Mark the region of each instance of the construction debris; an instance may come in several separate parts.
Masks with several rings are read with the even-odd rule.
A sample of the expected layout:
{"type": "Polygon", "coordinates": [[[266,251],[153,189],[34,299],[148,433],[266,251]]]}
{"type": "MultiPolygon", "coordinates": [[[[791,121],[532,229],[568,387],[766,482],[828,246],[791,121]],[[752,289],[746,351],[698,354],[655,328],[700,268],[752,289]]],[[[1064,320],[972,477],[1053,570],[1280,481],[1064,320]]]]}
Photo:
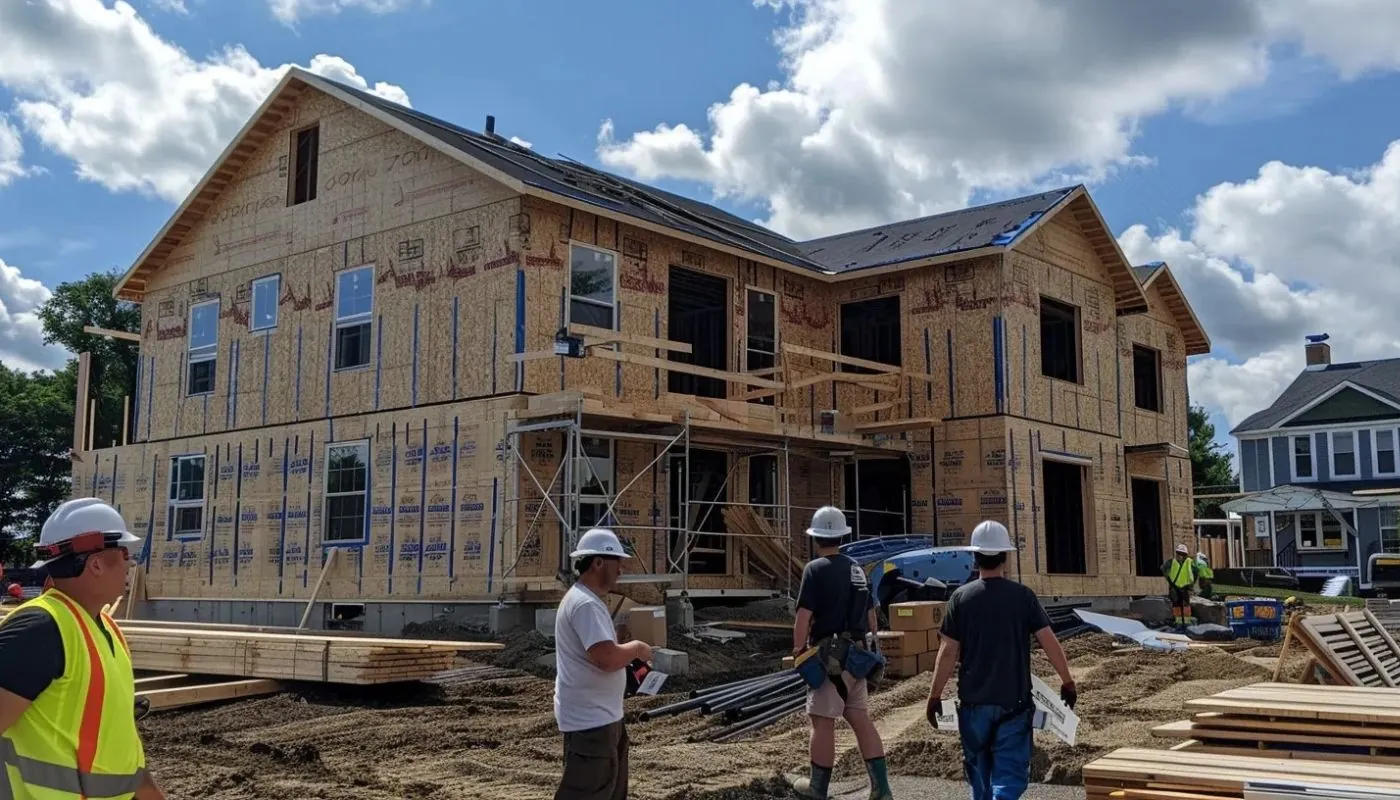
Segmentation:
{"type": "Polygon", "coordinates": [[[1283,798],[1331,798],[1394,797],[1394,788],[1400,784],[1400,767],[1364,765],[1349,762],[1295,759],[1289,760],[1253,755],[1231,755],[1193,750],[1152,750],[1124,747],[1084,767],[1085,799],[1130,798],[1134,800],[1210,800],[1252,797],[1283,798]],[[1357,790],[1368,790],[1374,794],[1356,794],[1357,790]],[[1257,794],[1267,785],[1269,794],[1257,794]]]}

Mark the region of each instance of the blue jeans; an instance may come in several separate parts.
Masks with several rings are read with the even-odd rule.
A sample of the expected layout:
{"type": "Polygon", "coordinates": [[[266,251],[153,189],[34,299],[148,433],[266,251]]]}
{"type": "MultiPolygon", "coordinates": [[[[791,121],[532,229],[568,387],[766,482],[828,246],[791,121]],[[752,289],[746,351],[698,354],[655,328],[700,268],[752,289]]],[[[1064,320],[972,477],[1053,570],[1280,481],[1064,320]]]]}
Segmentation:
{"type": "Polygon", "coordinates": [[[1018,800],[1028,787],[1032,746],[1032,728],[1033,706],[1008,718],[1004,718],[1012,710],[992,705],[960,706],[958,713],[960,737],[963,745],[965,774],[970,786],[972,800],[1018,800]],[[998,718],[1003,720],[993,733],[993,728],[998,718]]]}

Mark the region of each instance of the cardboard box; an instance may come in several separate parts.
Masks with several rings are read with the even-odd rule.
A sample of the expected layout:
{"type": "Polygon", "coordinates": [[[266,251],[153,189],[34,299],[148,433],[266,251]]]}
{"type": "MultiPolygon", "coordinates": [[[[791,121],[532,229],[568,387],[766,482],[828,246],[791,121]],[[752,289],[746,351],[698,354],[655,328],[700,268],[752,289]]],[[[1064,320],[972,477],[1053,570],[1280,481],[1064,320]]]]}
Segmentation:
{"type": "Polygon", "coordinates": [[[886,677],[901,678],[913,677],[918,671],[917,656],[904,656],[896,658],[888,658],[885,668],[886,677]]]}
{"type": "Polygon", "coordinates": [[[917,663],[917,670],[919,673],[932,672],[935,667],[937,655],[937,651],[931,651],[920,654],[916,657],[917,663]]]}
{"type": "Polygon", "coordinates": [[[782,669],[786,670],[793,669],[795,665],[795,660],[793,656],[787,656],[782,659],[782,669]]]}
{"type": "Polygon", "coordinates": [[[888,657],[900,657],[920,654],[929,650],[929,643],[930,633],[936,636],[936,632],[924,631],[880,631],[877,635],[880,651],[888,657]]]}
{"type": "Polygon", "coordinates": [[[628,627],[633,638],[645,642],[653,647],[665,647],[667,643],[667,626],[666,611],[664,606],[636,606],[629,611],[628,627]]]}
{"type": "Polygon", "coordinates": [[[941,601],[914,601],[892,604],[889,608],[890,629],[897,631],[926,631],[936,629],[942,622],[945,603],[941,601]]]}

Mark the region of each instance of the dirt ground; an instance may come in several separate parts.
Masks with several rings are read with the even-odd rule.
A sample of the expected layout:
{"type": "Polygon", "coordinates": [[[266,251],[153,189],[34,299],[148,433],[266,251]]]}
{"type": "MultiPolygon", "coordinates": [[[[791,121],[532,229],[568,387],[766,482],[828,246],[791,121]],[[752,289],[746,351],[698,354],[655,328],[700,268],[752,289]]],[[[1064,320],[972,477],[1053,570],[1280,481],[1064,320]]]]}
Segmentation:
{"type": "MultiPolygon", "coordinates": [[[[316,687],[209,708],[153,714],[141,724],[150,764],[173,797],[198,797],[210,800],[266,800],[294,798],[453,800],[543,800],[552,796],[560,768],[560,741],[552,714],[552,666],[548,641],[530,632],[506,639],[506,649],[484,660],[523,670],[528,675],[455,685],[351,690],[316,687]]],[[[688,650],[697,676],[668,685],[669,696],[629,699],[632,797],[650,800],[755,800],[788,796],[777,776],[803,768],[808,761],[805,719],[794,715],[750,739],[722,746],[705,740],[714,721],[694,713],[644,722],[634,720],[640,710],[676,701],[676,691],[770,671],[787,648],[787,636],[779,632],[722,643],[673,640],[671,646],[688,650]]],[[[1149,736],[1153,725],[1186,717],[1183,701],[1270,677],[1279,646],[1250,647],[1249,643],[1170,654],[1125,649],[1102,635],[1082,635],[1065,643],[1081,691],[1079,746],[1072,748],[1039,733],[1032,777],[1042,783],[1078,785],[1083,764],[1122,745],[1162,747],[1171,743],[1149,736]]],[[[911,779],[960,779],[960,748],[955,734],[932,732],[924,718],[927,675],[887,686],[871,697],[871,709],[888,748],[891,773],[911,779]]],[[[848,730],[841,733],[837,779],[861,779],[864,770],[848,730]]],[[[421,635],[481,636],[472,630],[428,629],[421,635]]],[[[1038,653],[1035,672],[1053,681],[1053,671],[1038,653]]],[[[1294,678],[1304,659],[1290,658],[1284,679],[1294,678]]]]}

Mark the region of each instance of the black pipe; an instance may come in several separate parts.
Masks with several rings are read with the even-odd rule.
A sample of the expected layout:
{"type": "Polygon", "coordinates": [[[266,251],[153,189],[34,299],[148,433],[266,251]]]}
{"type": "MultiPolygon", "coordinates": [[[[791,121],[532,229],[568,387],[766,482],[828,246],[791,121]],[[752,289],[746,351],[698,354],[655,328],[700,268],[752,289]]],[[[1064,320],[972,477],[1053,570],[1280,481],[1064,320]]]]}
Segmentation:
{"type": "Polygon", "coordinates": [[[805,688],[794,688],[788,691],[765,698],[756,700],[744,705],[730,708],[724,711],[726,721],[731,722],[750,718],[775,708],[787,702],[796,697],[805,695],[805,688]]]}
{"type": "Polygon", "coordinates": [[[792,690],[802,683],[802,678],[798,676],[793,676],[785,680],[769,686],[763,686],[730,698],[717,700],[702,707],[701,713],[706,714],[719,712],[761,699],[792,690]]]}
{"type": "Polygon", "coordinates": [[[778,673],[773,675],[762,676],[747,682],[735,682],[734,686],[726,689],[727,684],[713,689],[723,689],[723,691],[702,690],[703,693],[691,692],[690,699],[685,700],[642,712],[640,719],[644,721],[660,717],[683,713],[698,708],[709,702],[736,695],[744,690],[759,687],[764,687],[779,682],[785,677],[787,673],[778,673]]]}
{"type": "Polygon", "coordinates": [[[693,690],[688,694],[692,698],[730,690],[746,685],[750,685],[774,680],[794,671],[790,669],[780,672],[767,674],[741,680],[720,684],[700,689],[693,690]]]}
{"type": "Polygon", "coordinates": [[[772,684],[766,684],[755,687],[745,687],[720,695],[704,698],[705,702],[700,706],[700,714],[705,715],[730,707],[730,705],[740,703],[763,694],[766,690],[782,685],[776,682],[772,684]]]}
{"type": "Polygon", "coordinates": [[[742,722],[726,730],[720,732],[711,740],[717,743],[725,743],[743,735],[747,735],[774,723],[804,707],[806,702],[805,696],[794,698],[787,703],[776,708],[764,714],[742,722]]]}

